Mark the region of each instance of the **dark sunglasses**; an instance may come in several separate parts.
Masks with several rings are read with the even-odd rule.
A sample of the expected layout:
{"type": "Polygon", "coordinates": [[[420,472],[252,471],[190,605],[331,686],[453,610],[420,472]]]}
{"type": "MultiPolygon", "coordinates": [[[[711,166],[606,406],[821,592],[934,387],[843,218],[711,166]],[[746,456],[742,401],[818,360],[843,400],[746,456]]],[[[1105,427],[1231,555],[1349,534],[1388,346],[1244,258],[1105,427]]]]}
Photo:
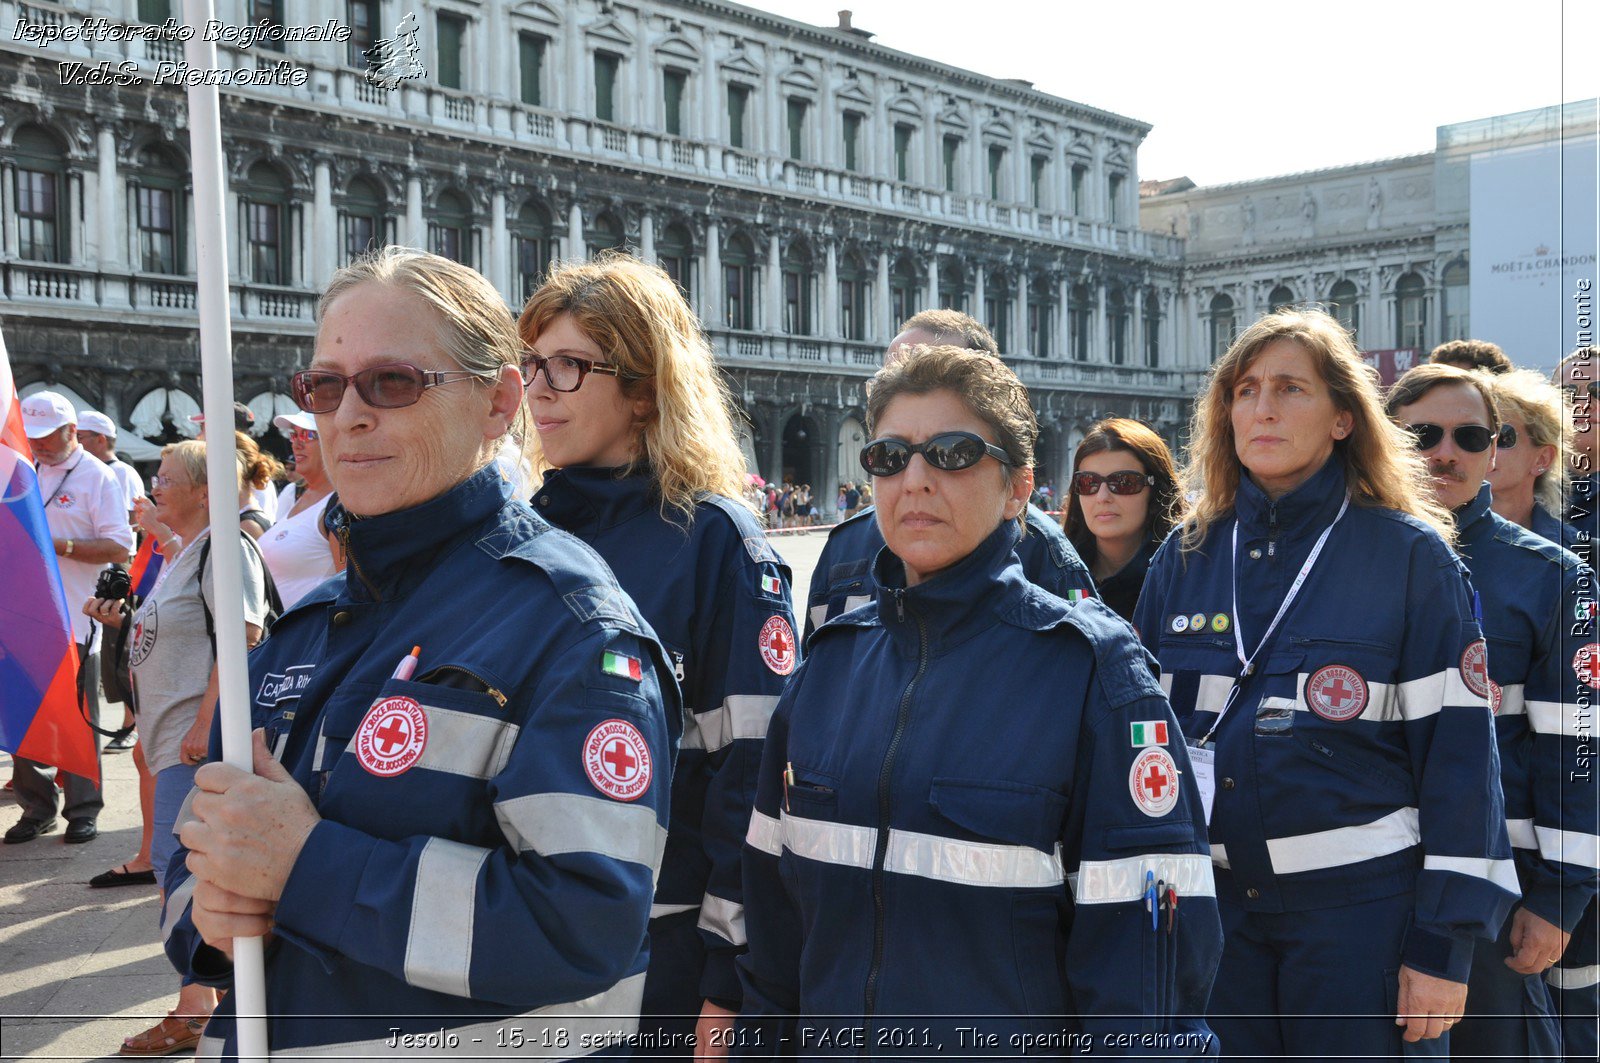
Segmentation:
{"type": "MultiPolygon", "coordinates": [[[[1600,381],[1588,381],[1581,388],[1591,400],[1600,396],[1600,381]]],[[[1579,397],[1580,387],[1575,384],[1560,384],[1561,390],[1567,394],[1569,398],[1575,400],[1579,397]]]]}
{"type": "Polygon", "coordinates": [[[1122,471],[1105,476],[1090,472],[1079,472],[1072,475],[1071,484],[1074,493],[1081,496],[1091,496],[1097,494],[1102,483],[1108,486],[1112,494],[1121,495],[1135,495],[1144,491],[1146,487],[1156,484],[1156,476],[1149,474],[1143,474],[1131,471],[1122,471]]]}
{"type": "MultiPolygon", "coordinates": [[[[1472,424],[1455,426],[1450,432],[1458,448],[1469,453],[1480,453],[1488,449],[1496,437],[1487,426],[1472,424]]],[[[1407,426],[1416,439],[1418,448],[1423,451],[1429,451],[1440,445],[1444,437],[1445,429],[1437,424],[1419,423],[1407,426]]]]}
{"type": "Polygon", "coordinates": [[[887,477],[904,472],[915,454],[921,454],[931,467],[944,471],[957,471],[974,466],[987,454],[1007,466],[1015,465],[1004,450],[969,432],[955,431],[939,434],[920,444],[913,444],[895,438],[883,438],[871,441],[860,452],[861,466],[874,477],[887,477]]]}
{"type": "Polygon", "coordinates": [[[1518,435],[1514,426],[1508,423],[1502,425],[1499,430],[1496,439],[1497,448],[1502,450],[1516,448],[1518,441],[1518,435]]]}
{"type": "Polygon", "coordinates": [[[519,367],[525,387],[531,386],[536,375],[542,370],[547,384],[554,391],[568,393],[578,391],[588,374],[593,373],[621,378],[620,372],[616,367],[603,363],[562,355],[544,357],[528,349],[519,367]]]}
{"type": "Polygon", "coordinates": [[[353,384],[362,401],[374,408],[390,409],[407,407],[418,402],[426,389],[470,378],[484,379],[480,374],[469,371],[426,371],[408,363],[388,363],[371,367],[349,376],[322,370],[306,370],[295,373],[291,379],[291,395],[298,406],[306,412],[316,414],[332,413],[339,408],[347,385],[353,384]]]}

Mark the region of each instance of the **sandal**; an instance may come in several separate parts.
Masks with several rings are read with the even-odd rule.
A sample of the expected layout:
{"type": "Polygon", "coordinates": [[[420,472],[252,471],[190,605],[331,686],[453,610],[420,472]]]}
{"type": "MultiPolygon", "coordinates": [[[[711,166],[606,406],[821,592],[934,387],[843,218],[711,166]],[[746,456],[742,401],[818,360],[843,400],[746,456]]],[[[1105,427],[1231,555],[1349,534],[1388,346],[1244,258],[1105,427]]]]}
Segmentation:
{"type": "Polygon", "coordinates": [[[129,865],[125,864],[118,868],[106,871],[89,879],[89,887],[102,888],[139,885],[154,885],[156,880],[153,868],[137,871],[129,870],[129,865]]]}
{"type": "Polygon", "coordinates": [[[167,1017],[149,1029],[124,1040],[118,1054],[126,1056],[157,1056],[168,1055],[195,1047],[200,1040],[208,1018],[185,1018],[169,1012],[167,1017]]]}

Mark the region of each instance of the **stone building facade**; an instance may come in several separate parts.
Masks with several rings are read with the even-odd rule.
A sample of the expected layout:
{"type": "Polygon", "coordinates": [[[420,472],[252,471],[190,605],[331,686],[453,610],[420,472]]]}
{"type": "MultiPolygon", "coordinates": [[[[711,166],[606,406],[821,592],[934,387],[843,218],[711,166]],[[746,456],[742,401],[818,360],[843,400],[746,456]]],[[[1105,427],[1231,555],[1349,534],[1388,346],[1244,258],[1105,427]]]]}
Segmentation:
{"type": "MultiPolygon", "coordinates": [[[[517,308],[550,262],[623,246],[673,273],[699,313],[747,420],[747,454],[761,475],[812,483],[829,500],[839,480],[860,477],[853,455],[864,440],[862,388],[901,319],[926,306],[958,306],[988,323],[1034,396],[1043,426],[1039,479],[1061,481],[1074,444],[1098,417],[1141,417],[1176,442],[1208,358],[1187,332],[1194,313],[1180,287],[1184,233],[1141,230],[1137,150],[1150,126],[1102,110],[885,48],[848,25],[818,28],[713,0],[288,0],[220,2],[222,89],[236,383],[263,423],[287,406],[286,377],[309,360],[316,295],[333,270],[366,247],[390,241],[429,248],[478,267],[517,308]],[[382,40],[403,63],[375,82],[365,50],[382,40]],[[349,39],[294,40],[331,25],[349,39]]],[[[181,11],[169,0],[0,1],[0,258],[5,336],[21,387],[60,387],[121,421],[127,450],[184,433],[199,390],[186,96],[174,77],[184,46],[153,28],[181,11]]]]}

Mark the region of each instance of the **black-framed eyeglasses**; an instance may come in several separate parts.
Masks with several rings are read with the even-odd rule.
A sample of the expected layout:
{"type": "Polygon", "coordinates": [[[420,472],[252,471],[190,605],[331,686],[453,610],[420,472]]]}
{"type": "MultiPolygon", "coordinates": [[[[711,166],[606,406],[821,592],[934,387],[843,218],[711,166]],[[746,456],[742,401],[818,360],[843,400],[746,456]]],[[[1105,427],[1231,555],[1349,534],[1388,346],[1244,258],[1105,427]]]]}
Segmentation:
{"type": "Polygon", "coordinates": [[[1497,448],[1503,450],[1516,448],[1518,441],[1518,433],[1513,425],[1506,423],[1501,425],[1496,438],[1497,448]]]}
{"type": "MultiPolygon", "coordinates": [[[[1474,424],[1456,425],[1450,432],[1457,447],[1468,453],[1480,453],[1488,449],[1496,435],[1486,426],[1474,424]]],[[[1431,450],[1441,445],[1446,430],[1440,425],[1428,423],[1418,423],[1407,426],[1416,439],[1418,448],[1423,451],[1431,450]]]]}
{"type": "Polygon", "coordinates": [[[1015,464],[1003,449],[970,432],[952,431],[937,435],[920,444],[913,444],[896,438],[882,438],[871,441],[860,451],[860,462],[865,471],[876,477],[893,476],[905,471],[914,455],[921,454],[931,467],[944,471],[958,471],[976,465],[987,454],[1008,467],[1015,464]]]}
{"type": "Polygon", "coordinates": [[[621,378],[621,373],[617,368],[608,364],[564,355],[542,356],[530,349],[524,352],[523,359],[519,367],[525,387],[531,386],[536,375],[542,370],[547,384],[554,391],[566,393],[576,392],[582,385],[587,375],[591,373],[621,378]]]}
{"type": "Polygon", "coordinates": [[[1104,476],[1091,472],[1079,472],[1072,475],[1071,484],[1074,493],[1081,496],[1091,496],[1097,494],[1102,483],[1108,486],[1112,494],[1121,495],[1137,495],[1156,483],[1155,475],[1128,471],[1120,471],[1104,476]]]}
{"type": "Polygon", "coordinates": [[[300,409],[313,414],[331,413],[339,408],[347,385],[353,385],[362,401],[371,407],[387,409],[403,408],[417,403],[426,389],[472,378],[485,379],[481,374],[470,371],[428,371],[408,363],[397,362],[377,365],[347,376],[325,370],[306,370],[295,373],[291,379],[291,395],[300,409]]]}

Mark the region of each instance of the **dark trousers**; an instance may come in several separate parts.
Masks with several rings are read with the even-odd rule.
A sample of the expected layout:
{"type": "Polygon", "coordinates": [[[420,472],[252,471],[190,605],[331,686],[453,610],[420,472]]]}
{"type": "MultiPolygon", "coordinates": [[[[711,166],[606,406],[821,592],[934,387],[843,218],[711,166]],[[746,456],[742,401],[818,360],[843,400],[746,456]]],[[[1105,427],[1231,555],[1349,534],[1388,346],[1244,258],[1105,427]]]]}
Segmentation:
{"type": "Polygon", "coordinates": [[[1559,1032],[1551,997],[1542,974],[1522,975],[1505,965],[1504,960],[1513,953],[1509,942],[1514,918],[1508,918],[1496,942],[1477,941],[1474,951],[1465,1018],[1451,1031],[1452,1051],[1465,1057],[1482,1056],[1506,1059],[1537,1059],[1552,1060],[1558,1057],[1559,1032]]]}
{"type": "Polygon", "coordinates": [[[1401,946],[1416,901],[1408,894],[1329,909],[1275,914],[1246,912],[1234,902],[1219,873],[1218,900],[1224,938],[1224,951],[1208,1007],[1208,1019],[1225,1057],[1353,1059],[1421,1055],[1448,1056],[1450,1035],[1409,1045],[1402,1041],[1403,1028],[1395,1025],[1401,946]]]}
{"type": "MultiPolygon", "coordinates": [[[[100,786],[90,780],[55,769],[18,756],[13,763],[13,788],[24,820],[49,821],[57,815],[57,798],[53,780],[60,774],[64,793],[62,813],[69,820],[79,818],[96,819],[104,803],[100,786]]],[[[98,654],[88,654],[88,645],[81,642],[78,646],[80,665],[85,678],[84,689],[89,719],[99,726],[100,696],[98,654]]],[[[94,735],[98,767],[100,736],[94,735]]]]}
{"type": "Polygon", "coordinates": [[[693,1040],[700,1011],[704,1002],[700,986],[705,959],[705,948],[698,930],[699,909],[655,918],[649,923],[650,953],[643,996],[639,1029],[641,1037],[633,1052],[633,1057],[692,1058],[694,1053],[693,1040]]]}
{"type": "Polygon", "coordinates": [[[1579,922],[1561,962],[1545,975],[1561,1025],[1563,1057],[1569,1061],[1596,1059],[1600,1030],[1600,925],[1600,903],[1592,899],[1579,922]]]}

